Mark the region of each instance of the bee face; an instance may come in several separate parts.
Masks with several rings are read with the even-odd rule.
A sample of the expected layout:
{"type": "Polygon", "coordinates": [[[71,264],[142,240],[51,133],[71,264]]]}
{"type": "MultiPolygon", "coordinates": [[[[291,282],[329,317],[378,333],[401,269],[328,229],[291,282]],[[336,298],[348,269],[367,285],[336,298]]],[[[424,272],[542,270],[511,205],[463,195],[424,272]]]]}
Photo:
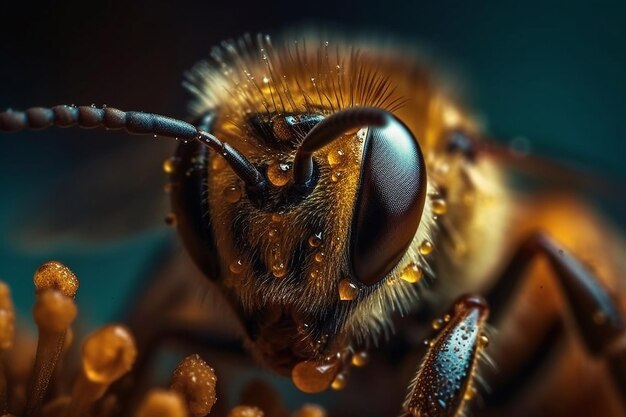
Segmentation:
{"type": "Polygon", "coordinates": [[[309,54],[297,44],[274,51],[267,39],[260,39],[251,53],[251,46],[228,44],[214,54],[219,68],[201,66],[192,72],[193,89],[198,95],[197,112],[211,115],[210,131],[243,153],[264,176],[267,185],[262,196],[252,192],[220,156],[200,148],[190,151],[188,145],[181,145],[173,181],[180,189],[172,194],[180,231],[197,263],[221,286],[240,315],[252,343],[262,360],[279,372],[288,373],[300,362],[323,358],[351,348],[351,344],[375,337],[384,327],[392,311],[404,309],[416,298],[415,283],[428,268],[417,246],[425,240],[430,227],[430,207],[423,207],[428,187],[422,149],[412,130],[393,114],[404,97],[395,93],[393,82],[378,69],[374,55],[363,57],[351,50],[353,59],[345,61],[346,47],[342,43],[334,47],[323,42],[309,54]],[[294,163],[310,132],[330,118],[362,107],[375,107],[385,118],[384,126],[362,126],[346,130],[312,153],[311,175],[303,185],[295,178],[294,163]],[[421,221],[425,210],[427,221],[421,221]]]}

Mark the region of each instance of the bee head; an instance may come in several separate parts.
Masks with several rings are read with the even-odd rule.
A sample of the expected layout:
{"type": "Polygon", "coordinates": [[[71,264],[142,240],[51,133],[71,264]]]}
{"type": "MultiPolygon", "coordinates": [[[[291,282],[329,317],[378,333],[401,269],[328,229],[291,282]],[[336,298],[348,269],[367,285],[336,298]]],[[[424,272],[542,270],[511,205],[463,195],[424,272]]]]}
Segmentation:
{"type": "MultiPolygon", "coordinates": [[[[223,156],[218,147],[205,148],[197,141],[181,145],[175,157],[171,196],[180,236],[197,265],[217,284],[239,315],[252,352],[274,370],[298,380],[301,372],[315,374],[321,362],[349,361],[352,350],[366,346],[390,330],[392,314],[406,312],[415,306],[421,277],[430,273],[421,245],[429,242],[434,222],[430,205],[425,205],[427,178],[422,148],[431,150],[431,126],[425,118],[430,103],[414,91],[430,91],[430,78],[414,76],[425,72],[376,48],[356,49],[345,43],[311,38],[274,45],[262,35],[256,42],[249,37],[226,43],[212,52],[213,63],[201,64],[190,72],[188,86],[197,97],[191,108],[199,115],[208,114],[201,128],[230,148],[223,156]],[[400,118],[411,122],[410,128],[400,118]]],[[[295,384],[307,391],[324,389],[330,381],[313,388],[295,384]]]]}
{"type": "Polygon", "coordinates": [[[262,177],[260,183],[248,184],[215,153],[197,143],[181,145],[175,158],[177,168],[173,174],[172,200],[179,230],[191,255],[207,276],[218,282],[241,317],[251,342],[263,361],[279,371],[289,373],[300,363],[326,357],[351,347],[346,326],[356,326],[351,319],[357,310],[373,298],[392,270],[396,269],[416,236],[426,196],[426,179],[424,161],[418,142],[406,126],[388,111],[369,107],[356,107],[335,112],[257,114],[245,117],[245,137],[233,136],[227,119],[213,118],[209,129],[224,141],[235,140],[262,177]]]}

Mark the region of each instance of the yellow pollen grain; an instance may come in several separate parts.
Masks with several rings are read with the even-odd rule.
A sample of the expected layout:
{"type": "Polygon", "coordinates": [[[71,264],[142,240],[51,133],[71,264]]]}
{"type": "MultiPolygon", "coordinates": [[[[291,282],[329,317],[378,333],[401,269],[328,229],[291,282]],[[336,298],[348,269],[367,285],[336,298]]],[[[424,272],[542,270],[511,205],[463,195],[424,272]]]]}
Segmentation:
{"type": "Polygon", "coordinates": [[[40,266],[35,273],[33,279],[37,292],[47,289],[56,289],[66,296],[73,298],[76,294],[79,284],[77,277],[69,268],[57,261],[49,261],[40,266]]]}

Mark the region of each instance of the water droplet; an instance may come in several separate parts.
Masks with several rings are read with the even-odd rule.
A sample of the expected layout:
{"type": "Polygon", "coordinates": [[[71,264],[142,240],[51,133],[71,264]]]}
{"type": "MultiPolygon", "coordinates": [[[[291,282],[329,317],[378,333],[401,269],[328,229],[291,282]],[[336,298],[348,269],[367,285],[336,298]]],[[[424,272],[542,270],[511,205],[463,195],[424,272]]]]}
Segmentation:
{"type": "Polygon", "coordinates": [[[316,262],[320,263],[324,260],[325,256],[325,253],[321,251],[316,253],[314,258],[316,262]]]}
{"type": "Polygon", "coordinates": [[[488,337],[484,335],[481,335],[479,339],[479,343],[482,348],[484,348],[488,347],[489,343],[490,342],[488,337]]]}
{"type": "Polygon", "coordinates": [[[272,266],[272,274],[277,278],[282,278],[287,274],[287,270],[286,266],[283,262],[277,261],[279,262],[275,262],[272,266]]]}
{"type": "Polygon", "coordinates": [[[165,159],[162,166],[163,170],[166,174],[171,174],[175,172],[176,164],[176,160],[173,156],[169,158],[165,159]]]}
{"type": "Polygon", "coordinates": [[[422,279],[423,275],[421,268],[415,263],[410,263],[403,271],[400,277],[403,280],[410,283],[417,283],[422,279]]]}
{"type": "Polygon", "coordinates": [[[278,187],[283,186],[288,183],[291,177],[290,171],[291,167],[290,164],[278,162],[275,162],[268,166],[267,173],[268,180],[274,185],[278,187]]]}
{"type": "Polygon", "coordinates": [[[442,327],[443,323],[443,320],[438,318],[439,319],[434,319],[431,324],[431,326],[433,329],[434,330],[438,330],[442,327]]]}
{"type": "Polygon", "coordinates": [[[442,215],[446,213],[447,211],[447,204],[445,200],[441,198],[437,198],[437,199],[432,200],[432,209],[434,213],[438,215],[442,215]]]}
{"type": "Polygon", "coordinates": [[[270,79],[266,76],[265,75],[262,79],[263,83],[268,84],[270,81],[270,79]]]}
{"type": "Polygon", "coordinates": [[[322,233],[320,232],[310,236],[308,240],[308,243],[310,247],[317,247],[321,245],[322,241],[322,233]]]}
{"type": "Polygon", "coordinates": [[[223,196],[226,201],[230,203],[234,203],[240,200],[241,196],[241,191],[239,187],[237,186],[230,186],[225,188],[223,192],[223,196]]]}
{"type": "Polygon", "coordinates": [[[327,155],[328,162],[331,167],[332,168],[336,167],[345,163],[346,157],[344,151],[340,149],[341,150],[334,150],[330,151],[327,155]]]}
{"type": "Polygon", "coordinates": [[[317,279],[319,276],[319,270],[314,270],[310,272],[310,277],[313,279],[317,279]]]}
{"type": "Polygon", "coordinates": [[[176,216],[174,213],[171,213],[167,214],[164,220],[167,226],[176,226],[177,222],[176,216]]]}
{"type": "Polygon", "coordinates": [[[331,175],[331,180],[334,182],[338,182],[341,177],[342,177],[342,173],[339,171],[333,171],[333,172],[331,175]]]}
{"type": "Polygon", "coordinates": [[[423,241],[419,247],[419,250],[420,254],[425,255],[429,255],[433,250],[433,244],[429,241],[425,240],[424,243],[423,241]]]}
{"type": "Polygon", "coordinates": [[[335,390],[340,390],[346,387],[347,379],[345,373],[339,373],[335,378],[331,384],[331,388],[335,390]]]}
{"type": "Polygon", "coordinates": [[[445,314],[443,317],[443,321],[446,323],[450,322],[451,318],[451,315],[449,314],[445,314]]]}
{"type": "Polygon", "coordinates": [[[358,294],[358,289],[355,284],[351,282],[349,278],[343,278],[339,283],[339,294],[340,300],[344,301],[348,301],[352,300],[356,298],[358,294]]]}
{"type": "Polygon", "coordinates": [[[273,228],[273,227],[269,230],[268,234],[270,238],[274,238],[278,236],[279,233],[277,228],[273,228]]]}
{"type": "Polygon", "coordinates": [[[297,364],[292,371],[292,382],[302,391],[308,393],[318,393],[324,391],[331,385],[337,374],[339,369],[339,364],[336,360],[328,363],[322,362],[304,361],[297,364]]]}
{"type": "Polygon", "coordinates": [[[354,354],[351,359],[351,364],[356,367],[362,367],[366,365],[369,361],[369,354],[365,351],[361,351],[354,354]]]}
{"type": "Polygon", "coordinates": [[[229,270],[234,274],[238,274],[242,272],[243,270],[243,262],[240,258],[239,260],[232,262],[229,266],[229,270]]]}

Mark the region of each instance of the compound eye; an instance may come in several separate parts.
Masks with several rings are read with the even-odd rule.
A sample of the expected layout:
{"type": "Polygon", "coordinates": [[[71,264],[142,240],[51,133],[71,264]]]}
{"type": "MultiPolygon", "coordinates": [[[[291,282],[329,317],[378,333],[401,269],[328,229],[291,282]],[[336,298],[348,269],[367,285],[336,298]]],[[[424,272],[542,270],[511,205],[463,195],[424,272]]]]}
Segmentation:
{"type": "Polygon", "coordinates": [[[364,147],[363,161],[361,166],[359,190],[357,194],[352,225],[349,250],[353,276],[366,286],[375,284],[385,277],[397,264],[408,248],[418,228],[425,200],[427,186],[424,159],[417,141],[406,126],[395,117],[384,127],[369,128],[364,147]]]}

